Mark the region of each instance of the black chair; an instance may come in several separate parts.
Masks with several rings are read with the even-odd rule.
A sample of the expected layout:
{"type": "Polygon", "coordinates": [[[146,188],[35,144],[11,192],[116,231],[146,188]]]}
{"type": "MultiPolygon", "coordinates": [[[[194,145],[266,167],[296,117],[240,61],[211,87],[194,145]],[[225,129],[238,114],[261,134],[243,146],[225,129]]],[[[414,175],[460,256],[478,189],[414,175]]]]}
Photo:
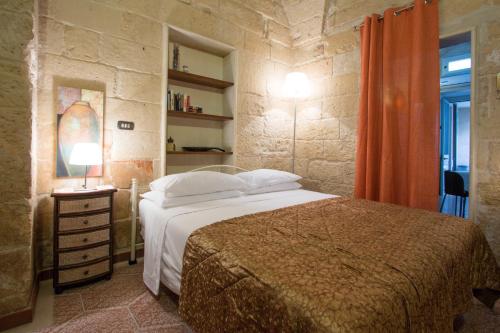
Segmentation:
{"type": "Polygon", "coordinates": [[[465,210],[467,199],[469,196],[469,192],[465,190],[463,177],[459,173],[451,171],[444,171],[445,182],[444,189],[445,194],[440,208],[441,213],[447,196],[447,195],[451,195],[455,196],[455,216],[457,213],[457,200],[460,196],[460,208],[459,213],[461,217],[465,217],[465,210]]]}

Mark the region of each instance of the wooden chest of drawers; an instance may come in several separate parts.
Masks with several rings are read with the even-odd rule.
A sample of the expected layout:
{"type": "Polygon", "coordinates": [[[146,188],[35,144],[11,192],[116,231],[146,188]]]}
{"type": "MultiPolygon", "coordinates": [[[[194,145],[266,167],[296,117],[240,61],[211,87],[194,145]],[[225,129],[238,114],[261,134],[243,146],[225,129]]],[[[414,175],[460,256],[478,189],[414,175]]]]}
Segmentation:
{"type": "Polygon", "coordinates": [[[111,278],[113,268],[112,257],[113,252],[112,231],[113,196],[117,189],[107,189],[94,191],[59,193],[61,192],[53,192],[54,202],[54,259],[54,275],[53,284],[55,292],[59,294],[66,288],[83,284],[103,278],[111,278]]]}

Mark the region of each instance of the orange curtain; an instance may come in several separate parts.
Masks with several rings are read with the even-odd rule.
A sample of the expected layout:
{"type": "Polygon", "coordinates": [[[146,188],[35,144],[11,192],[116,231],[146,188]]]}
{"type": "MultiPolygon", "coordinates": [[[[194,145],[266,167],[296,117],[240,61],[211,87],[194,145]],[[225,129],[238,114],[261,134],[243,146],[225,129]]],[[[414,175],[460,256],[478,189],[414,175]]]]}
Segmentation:
{"type": "Polygon", "coordinates": [[[355,186],[355,197],[437,211],[439,188],[439,110],[440,106],[438,1],[433,1],[427,4],[422,0],[416,0],[415,7],[411,10],[406,10],[395,16],[395,8],[385,11],[383,20],[379,20],[377,16],[367,17],[361,30],[361,82],[355,186]]]}

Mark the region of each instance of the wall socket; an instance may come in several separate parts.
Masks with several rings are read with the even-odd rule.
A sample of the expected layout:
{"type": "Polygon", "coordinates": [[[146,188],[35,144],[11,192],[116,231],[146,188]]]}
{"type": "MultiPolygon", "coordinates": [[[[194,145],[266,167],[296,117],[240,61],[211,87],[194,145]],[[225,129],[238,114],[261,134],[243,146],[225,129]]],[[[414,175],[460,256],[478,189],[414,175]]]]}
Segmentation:
{"type": "Polygon", "coordinates": [[[127,130],[133,130],[134,128],[134,122],[124,121],[118,121],[117,125],[118,129],[127,130]]]}

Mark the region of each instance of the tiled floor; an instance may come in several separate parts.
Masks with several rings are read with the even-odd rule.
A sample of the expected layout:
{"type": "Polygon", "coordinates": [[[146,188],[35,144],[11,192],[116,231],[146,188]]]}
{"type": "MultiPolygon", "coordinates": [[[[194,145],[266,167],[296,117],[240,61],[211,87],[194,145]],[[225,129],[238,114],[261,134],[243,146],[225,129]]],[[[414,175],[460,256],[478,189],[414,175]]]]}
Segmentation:
{"type": "MultiPolygon", "coordinates": [[[[32,332],[54,333],[116,332],[172,333],[187,333],[192,331],[181,321],[177,313],[177,305],[173,296],[163,291],[159,300],[155,299],[146,289],[142,281],[142,273],[143,267],[141,263],[133,266],[121,265],[114,270],[113,278],[109,281],[103,281],[76,289],[71,289],[55,297],[51,288],[51,281],[44,281],[41,285],[33,323],[29,324],[4,332],[9,333],[32,332]]],[[[500,315],[496,315],[489,309],[475,300],[474,306],[465,316],[465,326],[460,332],[500,332],[500,315]]]]}
{"type": "Polygon", "coordinates": [[[65,290],[61,295],[53,296],[51,281],[42,282],[35,312],[35,317],[32,323],[15,328],[3,333],[37,332],[44,333],[54,333],[117,332],[172,333],[187,333],[192,331],[178,317],[176,300],[172,295],[162,292],[159,300],[155,299],[146,289],[142,280],[143,265],[140,263],[133,266],[123,265],[115,266],[115,271],[110,281],[101,281],[84,287],[65,290]]]}

